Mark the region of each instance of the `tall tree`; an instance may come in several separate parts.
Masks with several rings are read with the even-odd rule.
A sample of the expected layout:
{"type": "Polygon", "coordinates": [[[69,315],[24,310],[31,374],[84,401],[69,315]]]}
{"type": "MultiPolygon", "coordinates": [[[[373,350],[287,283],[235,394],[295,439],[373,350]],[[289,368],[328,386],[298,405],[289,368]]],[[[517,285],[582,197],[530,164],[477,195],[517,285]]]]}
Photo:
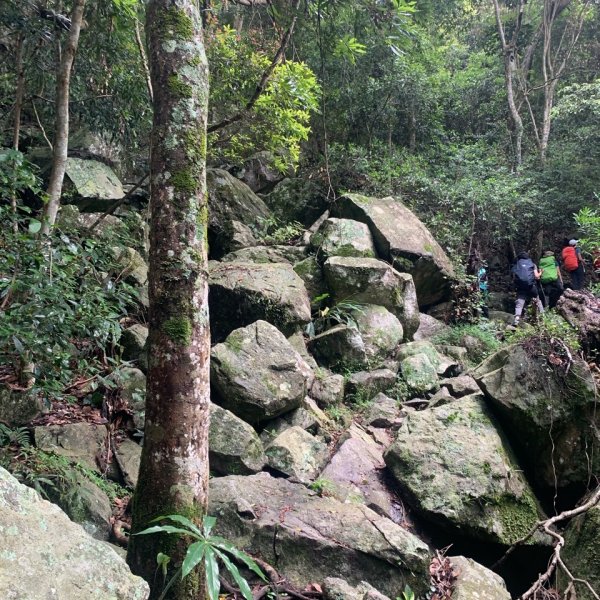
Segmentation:
{"type": "Polygon", "coordinates": [[[59,63],[57,77],[55,129],[54,136],[52,167],[48,185],[48,201],[45,207],[42,229],[42,234],[47,234],[55,222],[60,205],[60,199],[66,166],[69,134],[69,95],[71,72],[78,44],[85,4],[85,0],[75,0],[71,17],[68,39],[59,63]]]}
{"type": "MultiPolygon", "coordinates": [[[[139,479],[133,502],[133,533],[146,528],[152,519],[162,515],[181,514],[200,524],[206,509],[208,488],[209,366],[210,340],[209,336],[207,266],[206,126],[208,94],[208,76],[200,14],[195,0],[152,0],[148,3],[146,22],[152,83],[154,112],[151,146],[151,191],[149,349],[145,431],[139,479]]],[[[173,540],[172,535],[132,536],[128,551],[128,560],[133,570],[154,584],[157,553],[168,553],[174,566],[181,564],[185,551],[184,541],[173,540]]],[[[207,597],[203,574],[196,572],[177,584],[173,598],[195,600],[207,597]]],[[[156,598],[161,589],[154,589],[152,597],[156,598]]]]}

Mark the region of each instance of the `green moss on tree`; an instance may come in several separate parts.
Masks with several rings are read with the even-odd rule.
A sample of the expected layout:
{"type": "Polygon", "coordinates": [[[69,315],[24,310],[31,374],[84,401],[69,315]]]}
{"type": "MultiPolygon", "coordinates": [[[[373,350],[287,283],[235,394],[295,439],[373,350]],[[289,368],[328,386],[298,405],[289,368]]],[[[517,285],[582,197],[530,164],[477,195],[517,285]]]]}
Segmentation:
{"type": "Polygon", "coordinates": [[[174,97],[180,99],[184,99],[191,98],[193,94],[192,86],[184,82],[177,76],[177,75],[173,74],[168,77],[168,85],[169,89],[174,97]]]}
{"type": "Polygon", "coordinates": [[[162,25],[162,31],[166,34],[170,34],[167,38],[185,41],[193,40],[194,35],[194,24],[192,19],[187,15],[185,11],[175,7],[171,7],[164,14],[162,25]]]}
{"type": "Polygon", "coordinates": [[[164,331],[173,342],[183,345],[188,345],[191,341],[193,329],[190,320],[184,317],[176,318],[177,317],[172,317],[165,322],[162,327],[164,331]]]}
{"type": "Polygon", "coordinates": [[[192,168],[188,168],[176,172],[171,175],[171,183],[177,192],[191,194],[195,192],[199,184],[198,177],[192,168]]]}

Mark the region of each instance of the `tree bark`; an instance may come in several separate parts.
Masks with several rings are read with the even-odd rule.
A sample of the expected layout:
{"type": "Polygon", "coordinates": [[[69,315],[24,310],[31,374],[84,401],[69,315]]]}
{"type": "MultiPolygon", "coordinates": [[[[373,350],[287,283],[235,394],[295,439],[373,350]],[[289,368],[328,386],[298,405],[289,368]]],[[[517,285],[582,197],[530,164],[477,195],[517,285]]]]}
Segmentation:
{"type": "Polygon", "coordinates": [[[15,96],[14,122],[13,133],[13,149],[18,151],[19,147],[21,116],[25,88],[24,65],[24,34],[20,33],[17,40],[16,59],[16,72],[17,76],[15,96]]]}
{"type": "Polygon", "coordinates": [[[69,125],[69,92],[71,71],[78,44],[85,4],[85,0],[75,0],[71,17],[71,23],[67,43],[58,68],[57,81],[55,131],[54,135],[52,167],[47,191],[48,199],[44,212],[41,231],[42,235],[47,235],[55,222],[60,205],[60,199],[66,166],[68,145],[69,125]]]}
{"type": "MultiPolygon", "coordinates": [[[[207,251],[206,128],[208,94],[208,68],[204,47],[200,15],[195,0],[150,0],[147,9],[146,26],[154,99],[154,116],[151,145],[149,362],[144,440],[138,484],[134,496],[132,529],[134,533],[146,528],[152,520],[161,515],[181,514],[200,524],[206,510],[208,489],[209,367],[210,341],[208,310],[207,251]]],[[[151,599],[161,593],[162,577],[156,577],[156,554],[162,552],[170,556],[173,569],[181,565],[188,542],[171,534],[131,536],[128,551],[128,561],[134,572],[144,577],[153,587],[151,599]]],[[[175,585],[171,598],[197,600],[206,598],[205,577],[198,569],[175,585]]]]}

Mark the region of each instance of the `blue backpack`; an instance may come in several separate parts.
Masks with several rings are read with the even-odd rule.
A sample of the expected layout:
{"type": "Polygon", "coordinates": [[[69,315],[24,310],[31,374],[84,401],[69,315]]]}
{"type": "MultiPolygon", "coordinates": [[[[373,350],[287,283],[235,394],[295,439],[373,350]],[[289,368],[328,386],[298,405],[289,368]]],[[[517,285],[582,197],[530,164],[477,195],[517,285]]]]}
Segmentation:
{"type": "Polygon", "coordinates": [[[523,288],[532,286],[535,282],[535,265],[531,259],[519,259],[513,268],[513,274],[516,285],[523,288]]]}

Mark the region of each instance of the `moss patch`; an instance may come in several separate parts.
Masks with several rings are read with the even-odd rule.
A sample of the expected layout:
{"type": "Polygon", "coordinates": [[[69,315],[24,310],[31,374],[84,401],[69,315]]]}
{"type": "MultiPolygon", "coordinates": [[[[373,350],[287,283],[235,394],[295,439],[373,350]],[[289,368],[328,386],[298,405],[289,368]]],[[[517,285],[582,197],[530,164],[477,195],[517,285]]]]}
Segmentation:
{"type": "Polygon", "coordinates": [[[168,79],[168,87],[173,96],[179,99],[191,98],[193,94],[192,86],[184,82],[175,74],[171,74],[168,79]]]}
{"type": "Polygon", "coordinates": [[[192,169],[189,168],[173,173],[171,177],[171,183],[177,192],[187,193],[191,194],[198,188],[198,178],[192,169]]]}
{"type": "Polygon", "coordinates": [[[173,342],[186,346],[191,342],[192,332],[192,325],[189,319],[172,317],[164,323],[162,329],[173,342]]]}
{"type": "Polygon", "coordinates": [[[194,27],[193,20],[182,10],[176,7],[171,7],[164,12],[162,28],[163,32],[172,34],[168,37],[186,41],[192,40],[194,36],[194,27]]]}

